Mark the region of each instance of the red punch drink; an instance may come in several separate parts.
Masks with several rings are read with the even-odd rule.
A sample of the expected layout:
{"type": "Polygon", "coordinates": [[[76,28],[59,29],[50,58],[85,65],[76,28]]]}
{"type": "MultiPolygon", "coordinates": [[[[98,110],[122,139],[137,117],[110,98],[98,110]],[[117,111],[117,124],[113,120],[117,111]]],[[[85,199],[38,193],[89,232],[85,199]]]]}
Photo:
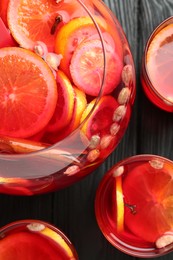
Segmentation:
{"type": "Polygon", "coordinates": [[[0,192],[14,194],[22,194],[29,195],[61,189],[81,179],[99,166],[117,146],[124,134],[129,122],[135,97],[135,73],[133,60],[127,40],[116,18],[105,5],[102,1],[82,0],[39,0],[35,1],[25,0],[0,0],[0,31],[4,41],[0,41],[0,167],[0,192]]]}
{"type": "Polygon", "coordinates": [[[17,259],[15,260],[31,259],[35,259],[42,260],[40,259],[61,260],[78,260],[77,254],[73,246],[66,236],[59,230],[51,225],[47,223],[41,221],[27,220],[19,221],[7,225],[0,229],[0,259],[6,260],[17,259]]]}
{"type": "Polygon", "coordinates": [[[138,155],[126,159],[114,166],[104,177],[98,189],[96,196],[96,202],[95,207],[98,224],[101,230],[110,243],[123,252],[134,256],[147,258],[160,256],[172,251],[173,247],[173,166],[173,162],[165,158],[153,155],[138,155]]]}
{"type": "Polygon", "coordinates": [[[160,108],[164,110],[169,112],[173,112],[173,80],[172,76],[173,70],[172,71],[173,63],[172,57],[173,47],[173,37],[172,39],[173,31],[173,18],[171,17],[161,23],[154,31],[151,35],[148,41],[144,52],[142,68],[142,73],[141,78],[143,87],[146,94],[151,101],[160,108]]]}

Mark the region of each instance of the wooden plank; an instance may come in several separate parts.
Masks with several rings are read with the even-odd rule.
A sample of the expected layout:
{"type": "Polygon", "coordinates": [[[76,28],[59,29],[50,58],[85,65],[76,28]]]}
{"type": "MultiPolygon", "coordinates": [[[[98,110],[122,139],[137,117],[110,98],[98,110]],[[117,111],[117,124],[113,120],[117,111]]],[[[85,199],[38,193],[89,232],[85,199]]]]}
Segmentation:
{"type": "Polygon", "coordinates": [[[14,196],[10,195],[0,194],[0,201],[1,213],[0,224],[1,228],[2,226],[14,221],[18,220],[27,219],[38,219],[50,222],[52,221],[52,213],[51,209],[52,205],[52,194],[50,193],[51,194],[46,194],[34,196],[14,196]]]}

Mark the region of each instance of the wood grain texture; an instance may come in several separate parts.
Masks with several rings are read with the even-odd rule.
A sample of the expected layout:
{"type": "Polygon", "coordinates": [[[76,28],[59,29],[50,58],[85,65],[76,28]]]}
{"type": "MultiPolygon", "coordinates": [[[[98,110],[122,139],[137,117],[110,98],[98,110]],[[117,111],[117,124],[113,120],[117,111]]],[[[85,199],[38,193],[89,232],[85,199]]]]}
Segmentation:
{"type": "MultiPolygon", "coordinates": [[[[104,0],[105,3],[117,17],[125,32],[132,51],[136,68],[137,90],[137,94],[132,117],[128,128],[123,138],[117,148],[101,166],[95,171],[84,179],[70,187],[63,190],[48,194],[31,197],[24,197],[0,195],[0,217],[0,226],[15,220],[29,218],[45,220],[55,225],[63,231],[67,235],[74,245],[77,250],[80,260],[131,260],[135,258],[124,254],[113,247],[103,236],[96,222],[94,210],[94,203],[96,190],[105,172],[118,161],[124,158],[135,154],[144,153],[153,153],[163,155],[173,160],[173,115],[162,111],[155,107],[145,96],[142,89],[140,81],[140,76],[141,60],[144,47],[148,37],[154,28],[164,19],[173,14],[173,0],[104,0]]],[[[173,254],[168,255],[158,259],[162,260],[172,260],[173,254]]]]}

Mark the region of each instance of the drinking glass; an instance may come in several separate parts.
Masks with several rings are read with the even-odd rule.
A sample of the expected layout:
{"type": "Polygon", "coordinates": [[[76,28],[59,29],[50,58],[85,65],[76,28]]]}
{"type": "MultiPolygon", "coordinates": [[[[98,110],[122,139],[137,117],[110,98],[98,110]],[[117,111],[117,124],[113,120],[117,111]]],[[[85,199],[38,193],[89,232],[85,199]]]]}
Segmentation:
{"type": "Polygon", "coordinates": [[[173,49],[172,45],[173,21],[173,17],[169,17],[156,27],[150,36],[147,42],[144,52],[143,56],[142,67],[141,80],[144,91],[149,99],[153,103],[158,107],[168,112],[173,112],[173,106],[172,75],[172,65],[173,63],[171,59],[171,53],[173,49]]]}
{"type": "Polygon", "coordinates": [[[100,184],[96,193],[95,210],[98,226],[107,240],[116,248],[125,253],[135,257],[148,258],[158,257],[173,251],[173,234],[172,230],[173,220],[173,203],[172,199],[173,191],[173,162],[166,158],[157,155],[147,154],[142,154],[127,158],[119,162],[110,169],[104,176],[100,184]]]}
{"type": "Polygon", "coordinates": [[[78,260],[77,252],[72,244],[65,234],[57,228],[46,222],[32,219],[26,220],[19,220],[6,225],[0,229],[0,252],[1,258],[6,259],[26,259],[24,258],[33,259],[43,259],[45,258],[55,260],[53,259],[70,260],[78,260]]]}

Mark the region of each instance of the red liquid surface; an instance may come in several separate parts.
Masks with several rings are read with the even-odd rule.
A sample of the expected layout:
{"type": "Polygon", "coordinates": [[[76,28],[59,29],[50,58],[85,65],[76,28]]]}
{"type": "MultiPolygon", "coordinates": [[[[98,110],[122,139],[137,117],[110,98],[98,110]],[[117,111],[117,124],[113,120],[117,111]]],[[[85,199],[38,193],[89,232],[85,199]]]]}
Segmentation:
{"type": "Polygon", "coordinates": [[[165,162],[160,159],[154,157],[150,160],[126,163],[119,168],[115,168],[109,172],[102,182],[98,190],[96,201],[96,214],[99,226],[106,237],[114,246],[119,248],[125,252],[134,255],[147,254],[147,251],[154,255],[160,252],[156,247],[156,242],[159,237],[168,232],[172,232],[173,228],[173,211],[172,207],[173,183],[172,179],[173,173],[173,167],[169,162],[165,162]],[[116,178],[117,174],[121,169],[122,175],[116,178]],[[121,190],[122,194],[117,194],[117,190],[121,190]],[[118,213],[122,217],[118,221],[118,213]],[[117,178],[121,179],[121,182],[117,181],[117,178]],[[122,216],[120,212],[123,212],[122,216]]]}
{"type": "MultiPolygon", "coordinates": [[[[20,54],[21,45],[26,52],[26,58],[21,72],[13,70],[19,66],[13,64],[10,71],[10,58],[6,58],[6,66],[9,70],[9,76],[14,75],[8,85],[4,76],[1,80],[4,87],[9,86],[8,91],[0,94],[4,100],[2,109],[9,117],[3,119],[4,124],[0,131],[0,151],[2,155],[1,166],[1,181],[0,192],[29,195],[61,188],[73,183],[93,170],[115,149],[124,134],[129,122],[135,95],[135,82],[133,60],[126,40],[117,23],[111,17],[102,3],[88,0],[84,2],[98,25],[95,25],[85,9],[78,1],[67,1],[56,4],[54,0],[49,0],[42,15],[39,16],[39,21],[30,19],[37,9],[29,0],[20,5],[18,0],[14,6],[13,1],[9,1],[9,8],[3,8],[1,15],[4,23],[0,25],[0,30],[4,32],[4,24],[6,25],[5,37],[6,41],[0,45],[0,50],[3,56],[4,48],[10,45],[11,37],[15,38],[17,48],[15,52],[20,54]],[[44,96],[46,87],[40,88],[38,92],[33,87],[35,83],[29,82],[31,91],[22,99],[23,94],[16,95],[16,81],[12,82],[17,73],[21,89],[27,89],[28,80],[35,80],[36,76],[41,83],[38,72],[35,76],[34,63],[30,67],[30,71],[26,72],[24,66],[28,61],[27,56],[28,51],[37,56],[42,56],[41,66],[37,64],[36,58],[35,66],[41,67],[48,66],[47,77],[55,80],[56,88],[51,91],[47,90],[53,101],[44,96]],[[53,64],[48,62],[48,54],[53,55],[57,62],[57,55],[61,55],[57,72],[53,64]],[[26,10],[25,3],[31,14],[27,21],[21,20],[19,15],[18,20],[13,19],[26,10]],[[21,157],[9,157],[7,170],[7,161],[2,158],[6,155],[21,155],[21,157]],[[106,63],[105,67],[101,38],[103,41],[106,63]],[[29,155],[24,155],[41,150],[41,154],[29,155]],[[34,127],[37,116],[41,118],[34,127]],[[40,115],[45,108],[47,111],[43,116],[40,115]],[[50,12],[51,16],[45,16],[45,12],[50,12]],[[46,18],[51,20],[45,26],[46,18]],[[25,30],[19,30],[25,23],[25,30]],[[46,108],[43,106],[47,101],[49,105],[46,108]],[[14,112],[6,113],[14,107],[14,112]],[[18,109],[22,107],[24,109],[18,113],[18,109]],[[105,81],[102,80],[105,70],[105,81]],[[103,92],[99,91],[103,84],[103,92]],[[43,97],[43,101],[39,101],[39,97],[43,97]],[[8,108],[4,108],[4,104],[8,104],[8,108]],[[37,177],[37,183],[32,182],[37,177]],[[5,12],[8,12],[8,20],[5,12]],[[7,122],[13,122],[12,126],[7,122]],[[9,15],[15,13],[14,17],[9,15]],[[47,35],[46,40],[43,33],[47,35]],[[26,78],[26,74],[31,77],[26,78]]],[[[4,69],[2,76],[6,74],[8,70],[4,69]]],[[[45,0],[40,0],[40,3],[45,4],[45,0]]]]}
{"type": "Polygon", "coordinates": [[[16,226],[10,227],[3,231],[3,236],[0,241],[0,259],[7,260],[15,259],[20,260],[27,258],[28,259],[44,259],[44,258],[52,260],[77,260],[78,258],[74,248],[66,237],[59,231],[52,230],[50,227],[43,226],[45,224],[35,223],[30,224],[16,224],[16,226]]]}

